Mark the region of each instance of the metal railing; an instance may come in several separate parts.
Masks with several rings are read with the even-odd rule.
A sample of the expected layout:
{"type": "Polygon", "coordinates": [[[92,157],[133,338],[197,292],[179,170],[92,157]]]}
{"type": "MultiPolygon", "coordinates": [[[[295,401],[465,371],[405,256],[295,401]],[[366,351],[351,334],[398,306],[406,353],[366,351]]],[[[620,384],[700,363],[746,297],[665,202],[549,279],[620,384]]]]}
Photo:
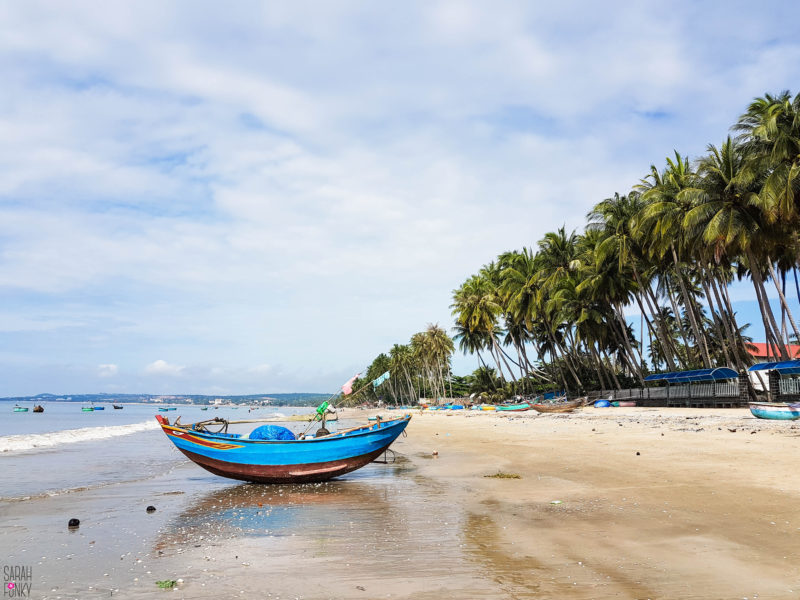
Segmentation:
{"type": "Polygon", "coordinates": [[[800,379],[788,378],[781,378],[779,381],[779,391],[781,395],[800,395],[800,379]]]}
{"type": "MultiPolygon", "coordinates": [[[[717,398],[735,398],[739,396],[738,382],[716,382],[712,383],[684,384],[669,386],[642,388],[630,388],[619,390],[612,390],[607,393],[614,400],[662,399],[717,398]]],[[[800,390],[800,380],[792,380],[797,384],[797,388],[791,388],[800,390]]],[[[781,389],[781,393],[800,393],[800,392],[785,392],[781,389]]]]}

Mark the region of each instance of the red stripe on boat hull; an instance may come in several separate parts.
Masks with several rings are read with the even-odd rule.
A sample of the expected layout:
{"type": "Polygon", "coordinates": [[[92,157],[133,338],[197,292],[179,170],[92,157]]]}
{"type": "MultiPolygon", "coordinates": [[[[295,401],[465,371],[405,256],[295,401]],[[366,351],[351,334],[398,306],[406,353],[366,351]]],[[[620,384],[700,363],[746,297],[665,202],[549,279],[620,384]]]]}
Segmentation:
{"type": "Polygon", "coordinates": [[[316,463],[289,465],[259,465],[231,463],[214,459],[179,448],[189,459],[210,472],[223,477],[258,483],[300,483],[324,481],[358,469],[370,463],[387,449],[390,444],[386,446],[368,454],[340,460],[316,463]]]}

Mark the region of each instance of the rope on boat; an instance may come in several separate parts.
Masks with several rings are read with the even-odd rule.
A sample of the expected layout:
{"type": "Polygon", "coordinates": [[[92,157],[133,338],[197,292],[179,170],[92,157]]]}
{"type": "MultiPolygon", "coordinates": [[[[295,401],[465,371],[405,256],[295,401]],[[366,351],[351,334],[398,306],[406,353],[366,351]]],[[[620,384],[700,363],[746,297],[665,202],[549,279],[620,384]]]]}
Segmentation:
{"type": "Polygon", "coordinates": [[[392,464],[396,462],[396,453],[392,449],[388,448],[383,452],[383,460],[376,459],[371,462],[377,463],[384,464],[392,464]],[[391,451],[391,461],[388,460],[388,455],[391,451]]]}

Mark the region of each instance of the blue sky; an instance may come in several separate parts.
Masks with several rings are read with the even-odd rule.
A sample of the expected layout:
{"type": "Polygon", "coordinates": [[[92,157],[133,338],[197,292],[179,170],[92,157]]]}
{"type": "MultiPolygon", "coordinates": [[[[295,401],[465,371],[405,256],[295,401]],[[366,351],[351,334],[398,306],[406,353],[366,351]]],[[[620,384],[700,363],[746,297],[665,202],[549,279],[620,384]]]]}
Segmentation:
{"type": "MultiPolygon", "coordinates": [[[[593,203],[629,188],[674,149],[695,157],[710,143],[719,143],[752,97],[785,89],[799,90],[798,8],[792,2],[766,2],[756,11],[744,3],[638,3],[420,2],[164,3],[26,2],[0,4],[0,396],[46,392],[244,393],[333,390],[380,353],[433,322],[450,327],[450,291],[501,251],[528,246],[559,225],[580,229],[593,203]]],[[[739,287],[737,308],[755,325],[748,287],[739,287]]],[[[476,361],[459,356],[456,372],[472,371],[476,361]]]]}

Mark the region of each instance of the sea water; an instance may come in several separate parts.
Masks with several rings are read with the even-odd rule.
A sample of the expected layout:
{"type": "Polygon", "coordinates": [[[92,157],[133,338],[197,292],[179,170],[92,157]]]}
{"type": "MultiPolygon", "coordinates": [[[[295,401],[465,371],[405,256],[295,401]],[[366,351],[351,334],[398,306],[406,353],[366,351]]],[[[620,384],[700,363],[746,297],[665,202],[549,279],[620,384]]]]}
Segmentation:
{"type": "MultiPolygon", "coordinates": [[[[14,413],[12,403],[0,402],[0,416],[0,457],[3,475],[0,479],[0,502],[73,492],[148,478],[164,473],[188,461],[163,434],[155,418],[158,413],[174,422],[178,416],[185,423],[220,417],[229,420],[253,420],[308,413],[314,409],[307,407],[266,407],[250,411],[247,406],[213,408],[203,411],[200,406],[178,406],[176,411],[159,412],[156,404],[125,404],[123,409],[118,410],[108,403],[103,411],[83,412],[81,403],[63,402],[46,402],[44,413],[14,413]]],[[[303,422],[283,423],[292,430],[300,431],[307,425],[303,422]]],[[[232,426],[231,431],[249,431],[258,424],[232,426]]]]}

